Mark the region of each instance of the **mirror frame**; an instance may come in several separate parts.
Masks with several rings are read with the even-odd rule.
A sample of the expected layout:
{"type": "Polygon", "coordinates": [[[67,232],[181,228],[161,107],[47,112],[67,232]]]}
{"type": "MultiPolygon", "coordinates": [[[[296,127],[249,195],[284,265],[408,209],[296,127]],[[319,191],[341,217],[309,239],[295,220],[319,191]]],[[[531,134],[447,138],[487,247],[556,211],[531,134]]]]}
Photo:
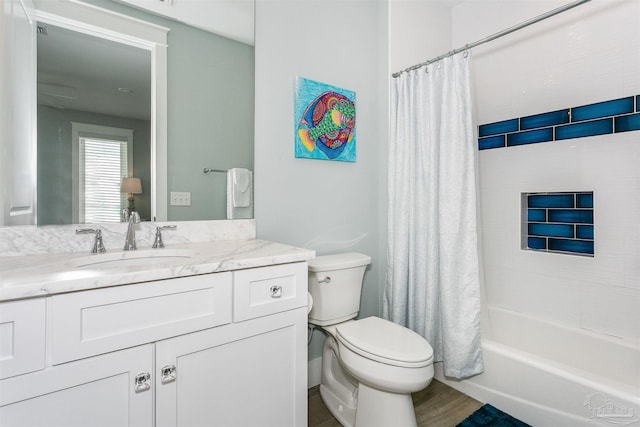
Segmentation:
{"type": "Polygon", "coordinates": [[[168,28],[87,4],[73,1],[35,0],[35,20],[65,28],[78,32],[147,50],[151,52],[151,120],[150,139],[151,221],[167,221],[167,46],[167,38],[168,28]]]}

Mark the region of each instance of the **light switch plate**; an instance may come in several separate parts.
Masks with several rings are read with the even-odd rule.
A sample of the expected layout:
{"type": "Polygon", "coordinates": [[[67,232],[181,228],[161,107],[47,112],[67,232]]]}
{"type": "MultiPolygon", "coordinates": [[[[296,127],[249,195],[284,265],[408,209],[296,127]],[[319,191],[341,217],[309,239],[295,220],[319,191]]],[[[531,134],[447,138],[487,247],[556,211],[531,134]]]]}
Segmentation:
{"type": "Polygon", "coordinates": [[[170,204],[173,206],[190,206],[191,204],[191,193],[189,192],[171,192],[170,195],[170,204]]]}

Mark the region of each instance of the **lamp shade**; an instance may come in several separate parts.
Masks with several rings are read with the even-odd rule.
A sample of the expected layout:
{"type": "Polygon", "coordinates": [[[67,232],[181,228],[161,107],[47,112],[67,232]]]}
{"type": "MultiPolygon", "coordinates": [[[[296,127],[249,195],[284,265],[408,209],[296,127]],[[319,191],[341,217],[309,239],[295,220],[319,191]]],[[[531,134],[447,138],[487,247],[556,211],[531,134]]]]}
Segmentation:
{"type": "Polygon", "coordinates": [[[140,178],[128,177],[122,178],[121,188],[121,192],[123,193],[142,194],[142,189],[141,182],[140,178]]]}

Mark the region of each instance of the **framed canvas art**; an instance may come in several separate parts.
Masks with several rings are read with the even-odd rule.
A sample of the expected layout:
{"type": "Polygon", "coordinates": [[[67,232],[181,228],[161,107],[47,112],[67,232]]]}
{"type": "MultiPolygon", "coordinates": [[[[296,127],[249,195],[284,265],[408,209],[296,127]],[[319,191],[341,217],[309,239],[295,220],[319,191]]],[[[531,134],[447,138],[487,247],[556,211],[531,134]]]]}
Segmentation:
{"type": "Polygon", "coordinates": [[[297,77],[295,95],[295,158],[304,158],[356,162],[356,148],[355,125],[356,119],[355,92],[300,77],[297,77]]]}

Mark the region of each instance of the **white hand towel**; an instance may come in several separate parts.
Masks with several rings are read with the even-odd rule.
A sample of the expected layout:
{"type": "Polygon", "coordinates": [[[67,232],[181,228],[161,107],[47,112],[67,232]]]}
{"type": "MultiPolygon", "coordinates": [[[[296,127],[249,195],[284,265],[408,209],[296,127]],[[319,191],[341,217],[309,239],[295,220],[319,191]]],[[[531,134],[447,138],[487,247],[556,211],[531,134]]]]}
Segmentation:
{"type": "Polygon", "coordinates": [[[251,203],[251,193],[250,189],[251,179],[251,170],[240,168],[230,169],[233,191],[233,207],[249,207],[251,203]]]}
{"type": "Polygon", "coordinates": [[[253,213],[252,198],[252,171],[242,168],[233,168],[228,170],[227,177],[227,218],[231,219],[252,218],[253,213]]]}

